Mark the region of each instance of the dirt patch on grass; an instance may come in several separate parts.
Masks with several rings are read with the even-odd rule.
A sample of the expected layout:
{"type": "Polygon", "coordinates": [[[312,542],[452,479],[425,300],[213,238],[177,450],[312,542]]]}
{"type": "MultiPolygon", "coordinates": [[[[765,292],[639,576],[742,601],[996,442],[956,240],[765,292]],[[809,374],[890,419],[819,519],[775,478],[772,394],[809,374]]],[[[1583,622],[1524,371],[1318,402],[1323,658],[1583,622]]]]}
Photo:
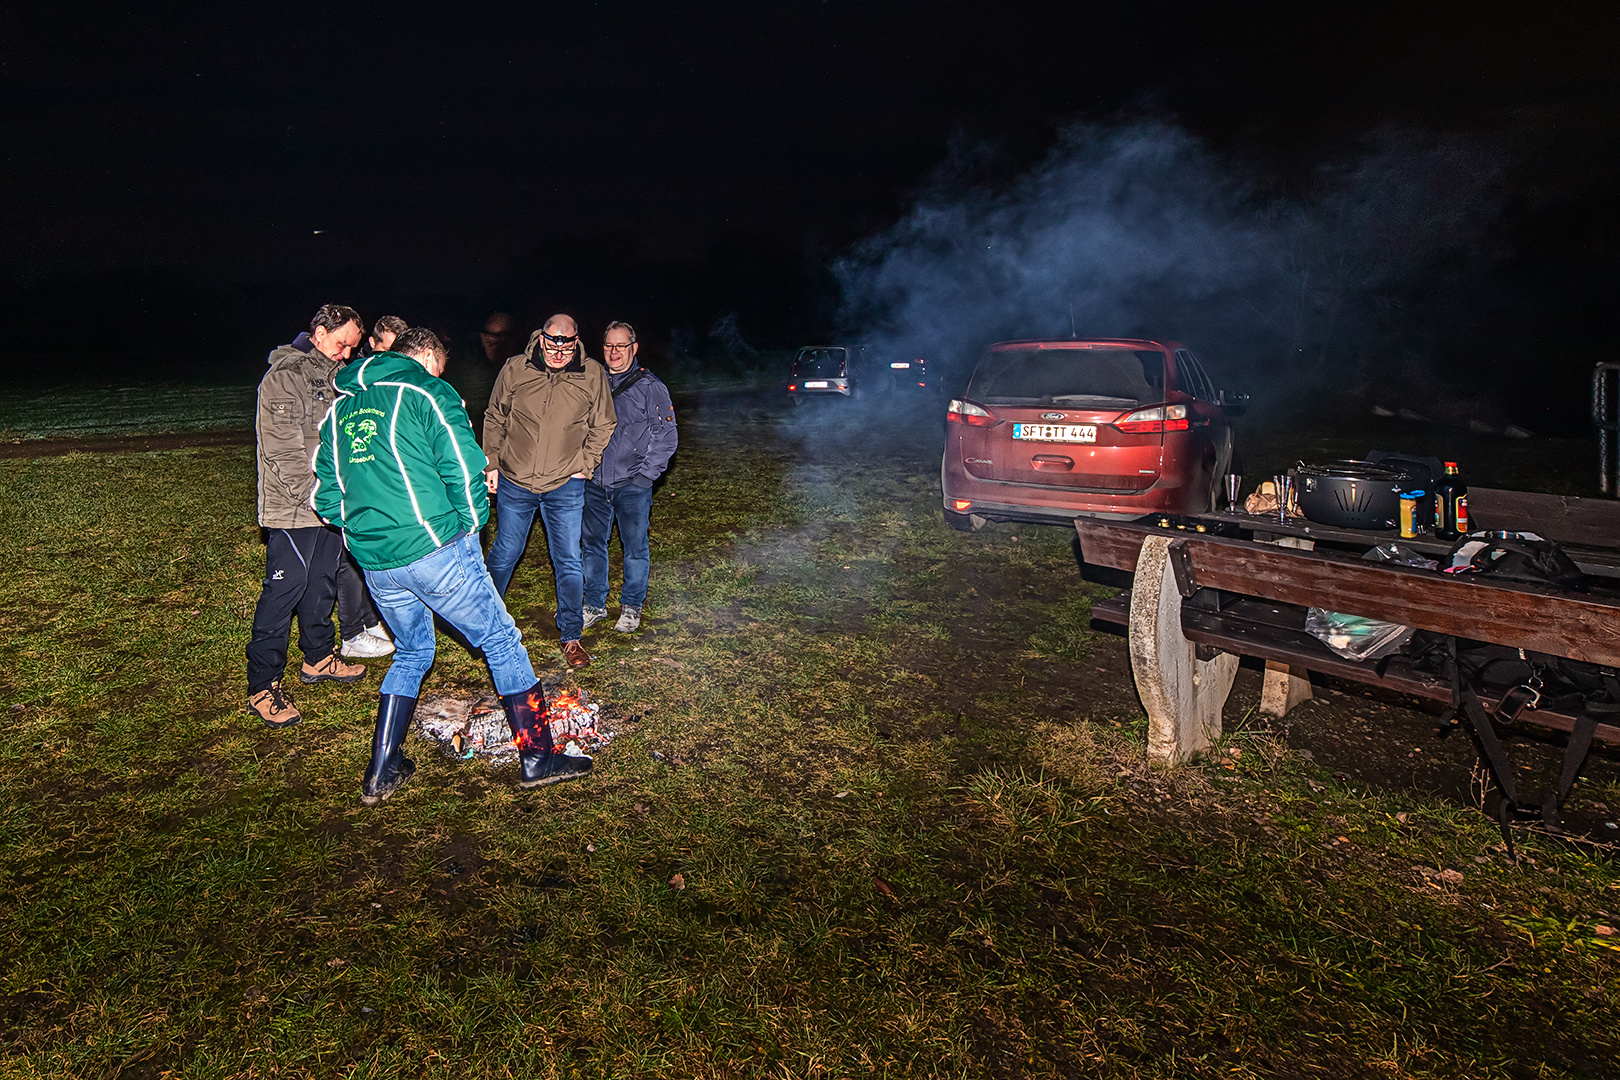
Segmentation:
{"type": "Polygon", "coordinates": [[[0,443],[0,459],[61,456],[73,453],[133,453],[201,447],[244,446],[254,445],[255,437],[253,430],[190,432],[109,438],[96,437],[22,440],[0,443]]]}

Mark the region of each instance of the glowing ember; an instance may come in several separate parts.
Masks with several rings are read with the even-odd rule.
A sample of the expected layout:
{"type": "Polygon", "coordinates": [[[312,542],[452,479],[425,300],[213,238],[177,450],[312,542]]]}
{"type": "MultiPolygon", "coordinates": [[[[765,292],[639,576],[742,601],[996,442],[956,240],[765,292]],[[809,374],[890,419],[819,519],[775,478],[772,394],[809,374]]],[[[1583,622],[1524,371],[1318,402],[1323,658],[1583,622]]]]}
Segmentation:
{"type": "MultiPolygon", "coordinates": [[[[499,697],[466,698],[444,693],[428,693],[421,695],[414,717],[420,738],[438,744],[447,755],[464,761],[481,756],[497,761],[515,760],[518,751],[499,697]]],[[[552,730],[555,752],[574,755],[593,754],[611,741],[616,733],[601,720],[599,703],[590,702],[584,690],[571,690],[555,695],[544,712],[536,709],[552,730]]]]}
{"type": "Polygon", "coordinates": [[[583,690],[572,690],[556,695],[550,703],[548,719],[552,732],[555,752],[578,756],[595,752],[612,739],[613,733],[602,731],[599,726],[600,705],[586,702],[583,690]]]}

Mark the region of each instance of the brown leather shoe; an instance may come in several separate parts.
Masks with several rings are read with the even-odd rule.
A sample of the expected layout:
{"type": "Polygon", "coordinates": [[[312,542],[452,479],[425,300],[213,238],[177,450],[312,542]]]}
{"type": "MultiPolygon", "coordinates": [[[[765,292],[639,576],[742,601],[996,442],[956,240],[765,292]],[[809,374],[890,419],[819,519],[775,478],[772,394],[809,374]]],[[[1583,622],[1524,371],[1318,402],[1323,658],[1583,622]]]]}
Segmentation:
{"type": "Polygon", "coordinates": [[[580,668],[588,666],[592,659],[590,655],[584,648],[579,640],[570,640],[562,643],[561,650],[567,662],[571,667],[580,668]]]}
{"type": "Polygon", "coordinates": [[[302,718],[300,713],[285,694],[278,680],[267,689],[251,695],[249,699],[250,710],[260,717],[265,724],[273,728],[286,728],[300,723],[302,718]]]}
{"type": "Polygon", "coordinates": [[[323,681],[336,681],[347,683],[359,681],[365,677],[367,670],[363,665],[346,663],[334,652],[318,663],[313,665],[306,661],[302,664],[299,677],[302,683],[313,684],[323,681]]]}

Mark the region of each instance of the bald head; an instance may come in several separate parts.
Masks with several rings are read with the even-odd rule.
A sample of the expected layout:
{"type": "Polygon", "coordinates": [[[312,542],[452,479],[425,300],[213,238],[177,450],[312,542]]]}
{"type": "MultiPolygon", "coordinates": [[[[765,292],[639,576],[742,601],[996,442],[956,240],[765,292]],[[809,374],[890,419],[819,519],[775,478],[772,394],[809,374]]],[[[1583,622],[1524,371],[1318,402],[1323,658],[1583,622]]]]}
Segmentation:
{"type": "Polygon", "coordinates": [[[576,321],[566,314],[555,314],[543,324],[541,345],[546,365],[557,370],[564,367],[579,355],[580,349],[576,321]]]}

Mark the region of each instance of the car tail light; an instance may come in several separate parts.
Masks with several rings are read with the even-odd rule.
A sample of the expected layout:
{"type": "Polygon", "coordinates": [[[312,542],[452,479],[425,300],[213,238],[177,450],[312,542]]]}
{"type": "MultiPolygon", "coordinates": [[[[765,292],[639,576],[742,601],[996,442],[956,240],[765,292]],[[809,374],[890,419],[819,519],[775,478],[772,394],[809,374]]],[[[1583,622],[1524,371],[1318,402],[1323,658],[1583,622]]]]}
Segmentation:
{"type": "Polygon", "coordinates": [[[788,388],[789,392],[794,392],[798,389],[796,384],[790,384],[788,388]]]}
{"type": "Polygon", "coordinates": [[[1190,430],[1190,423],[1185,405],[1161,405],[1135,411],[1116,420],[1112,426],[1123,432],[1132,433],[1190,430]]]}
{"type": "Polygon", "coordinates": [[[998,421],[993,415],[983,408],[971,402],[953,399],[948,406],[947,421],[966,424],[973,426],[986,427],[995,425],[998,421]]]}
{"type": "Polygon", "coordinates": [[[971,508],[972,504],[971,500],[965,500],[960,499],[953,500],[952,504],[954,511],[965,511],[971,508]]]}

